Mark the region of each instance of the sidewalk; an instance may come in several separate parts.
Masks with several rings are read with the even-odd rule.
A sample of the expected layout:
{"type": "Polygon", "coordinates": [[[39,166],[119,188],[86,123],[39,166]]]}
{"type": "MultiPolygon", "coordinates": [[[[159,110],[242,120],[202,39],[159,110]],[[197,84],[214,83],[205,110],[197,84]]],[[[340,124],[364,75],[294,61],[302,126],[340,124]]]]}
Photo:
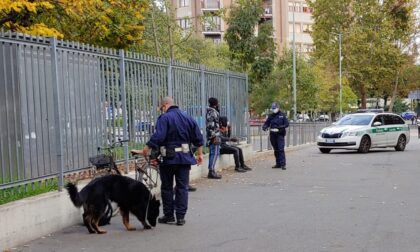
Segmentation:
{"type": "Polygon", "coordinates": [[[391,148],[384,150],[376,150],[364,155],[353,151],[339,151],[328,154],[321,154],[316,146],[310,145],[286,153],[288,170],[284,171],[270,168],[275,161],[271,152],[261,155],[248,164],[254,168],[252,172],[236,173],[231,170],[223,171],[223,180],[200,179],[195,182],[198,191],[190,193],[189,209],[186,218],[186,225],[182,226],[158,224],[153,230],[143,230],[140,223],[131,219],[133,224],[138,230],[131,232],[125,230],[120,217],[113,218],[110,226],[106,226],[108,233],[104,235],[89,234],[83,225],[75,225],[23,245],[11,251],[34,252],[54,251],[65,252],[81,251],[92,252],[101,251],[108,252],[120,251],[129,252],[133,251],[161,252],[166,251],[189,252],[193,251],[208,252],[301,251],[305,252],[320,251],[341,251],[345,252],[364,251],[384,252],[403,251],[420,251],[420,242],[415,235],[420,226],[417,215],[420,202],[417,191],[418,178],[420,174],[416,161],[420,148],[420,139],[413,138],[405,152],[397,152],[391,148]]]}
{"type": "Polygon", "coordinates": [[[258,154],[253,161],[247,163],[255,169],[246,173],[236,173],[231,169],[222,172],[223,180],[209,180],[204,178],[193,181],[198,191],[190,193],[189,209],[186,218],[187,223],[183,227],[159,224],[153,230],[143,230],[140,223],[132,217],[131,222],[138,230],[131,232],[126,231],[120,217],[113,218],[110,225],[105,227],[109,232],[104,235],[88,234],[86,228],[80,224],[72,226],[19,246],[11,251],[33,252],[50,251],[68,252],[79,251],[157,251],[218,251],[361,251],[420,251],[420,242],[414,235],[420,226],[415,214],[420,206],[420,199],[417,195],[417,179],[420,175],[417,156],[420,150],[420,141],[417,137],[416,132],[412,131],[410,142],[405,152],[397,152],[390,148],[385,150],[379,149],[367,154],[360,154],[350,151],[334,152],[326,155],[320,153],[315,145],[307,145],[286,152],[288,170],[284,171],[270,168],[275,162],[271,151],[258,154]]]}

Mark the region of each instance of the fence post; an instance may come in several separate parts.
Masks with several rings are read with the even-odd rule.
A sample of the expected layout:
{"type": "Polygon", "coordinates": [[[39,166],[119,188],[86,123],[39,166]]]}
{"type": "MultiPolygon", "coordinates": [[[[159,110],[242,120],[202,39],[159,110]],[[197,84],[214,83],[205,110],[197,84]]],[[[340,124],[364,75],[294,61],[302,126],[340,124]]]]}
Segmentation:
{"type": "Polygon", "coordinates": [[[172,74],[172,59],[169,60],[169,61],[167,73],[167,78],[168,92],[168,96],[173,98],[174,99],[173,95],[173,91],[172,74]]]}
{"type": "Polygon", "coordinates": [[[226,75],[225,76],[226,80],[227,94],[227,116],[228,120],[232,122],[231,113],[231,109],[232,105],[231,107],[230,92],[230,76],[228,71],[226,71],[226,75]]]}
{"type": "MultiPolygon", "coordinates": [[[[128,139],[128,135],[127,114],[127,103],[126,94],[125,67],[125,59],[124,50],[120,48],[119,53],[119,61],[120,65],[119,69],[120,89],[122,98],[121,99],[122,107],[123,129],[123,140],[127,140],[128,139]]],[[[125,142],[123,143],[124,149],[125,173],[128,173],[128,144],[129,143],[125,142]]]]}
{"type": "Polygon", "coordinates": [[[202,116],[201,123],[202,121],[203,125],[201,125],[204,138],[205,142],[207,138],[206,133],[206,106],[205,87],[205,77],[204,66],[202,65],[200,65],[200,78],[201,96],[201,104],[202,116]]]}
{"type": "Polygon", "coordinates": [[[251,138],[250,125],[249,121],[250,119],[249,102],[248,96],[249,92],[249,86],[248,75],[245,76],[246,94],[246,99],[245,114],[245,121],[247,129],[247,143],[250,144],[252,140],[251,138]]]}
{"type": "Polygon", "coordinates": [[[56,150],[58,174],[58,183],[59,191],[62,191],[64,184],[64,164],[62,154],[63,150],[62,135],[61,108],[60,95],[60,91],[58,77],[58,67],[57,44],[57,38],[53,36],[50,40],[51,48],[51,58],[53,89],[53,94],[55,106],[54,105],[54,110],[56,137],[55,135],[56,141],[56,150]]]}

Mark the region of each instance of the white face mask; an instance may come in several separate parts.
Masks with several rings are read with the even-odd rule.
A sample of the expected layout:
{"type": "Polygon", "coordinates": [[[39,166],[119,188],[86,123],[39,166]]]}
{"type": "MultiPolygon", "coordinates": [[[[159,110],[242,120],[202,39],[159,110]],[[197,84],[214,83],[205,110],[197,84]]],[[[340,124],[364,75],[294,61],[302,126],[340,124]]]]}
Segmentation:
{"type": "Polygon", "coordinates": [[[273,109],[270,110],[274,113],[276,113],[280,110],[277,108],[273,109]]]}

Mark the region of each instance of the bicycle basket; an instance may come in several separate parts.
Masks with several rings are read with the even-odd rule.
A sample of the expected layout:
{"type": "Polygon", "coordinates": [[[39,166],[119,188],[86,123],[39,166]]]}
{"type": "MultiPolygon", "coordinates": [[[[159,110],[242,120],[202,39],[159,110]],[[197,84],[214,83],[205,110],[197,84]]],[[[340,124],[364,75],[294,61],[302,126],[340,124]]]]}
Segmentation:
{"type": "Polygon", "coordinates": [[[93,165],[98,168],[103,168],[111,165],[112,161],[112,159],[110,156],[103,154],[99,154],[101,155],[94,156],[89,158],[89,162],[93,165]]]}

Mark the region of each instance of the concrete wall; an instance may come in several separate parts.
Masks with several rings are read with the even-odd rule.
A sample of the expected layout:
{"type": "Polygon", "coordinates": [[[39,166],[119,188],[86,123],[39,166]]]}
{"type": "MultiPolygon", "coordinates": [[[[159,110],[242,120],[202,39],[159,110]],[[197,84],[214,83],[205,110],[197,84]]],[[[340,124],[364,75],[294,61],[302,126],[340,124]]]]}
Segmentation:
{"type": "MultiPolygon", "coordinates": [[[[49,234],[75,224],[82,222],[81,215],[81,209],[75,208],[69,199],[66,191],[61,192],[51,192],[10,203],[0,206],[0,248],[1,250],[22,244],[29,241],[49,234]]],[[[207,176],[208,155],[205,155],[204,165],[198,166],[193,166],[190,175],[190,180],[195,180],[207,176]]],[[[225,169],[234,165],[233,155],[222,155],[216,167],[219,169],[225,169]]],[[[241,145],[244,153],[244,158],[248,160],[253,158],[254,154],[252,150],[252,145],[241,145]]],[[[78,186],[83,188],[83,183],[78,186]]]]}

